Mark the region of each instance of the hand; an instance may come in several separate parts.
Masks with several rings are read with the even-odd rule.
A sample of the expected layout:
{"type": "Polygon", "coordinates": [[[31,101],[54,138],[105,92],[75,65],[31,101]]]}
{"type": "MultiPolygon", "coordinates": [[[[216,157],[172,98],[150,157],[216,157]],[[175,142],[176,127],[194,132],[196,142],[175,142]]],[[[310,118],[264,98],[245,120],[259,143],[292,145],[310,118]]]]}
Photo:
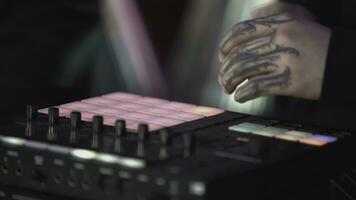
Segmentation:
{"type": "Polygon", "coordinates": [[[280,95],[297,97],[316,100],[320,98],[323,77],[331,31],[327,28],[309,19],[297,16],[287,12],[285,12],[258,18],[236,24],[222,41],[220,47],[219,54],[219,58],[221,62],[219,77],[219,83],[224,89],[226,93],[231,94],[236,90],[235,95],[235,100],[242,103],[260,96],[269,95],[280,95]],[[245,84],[239,85],[246,80],[248,80],[245,84]]]}
{"type": "Polygon", "coordinates": [[[259,18],[271,15],[278,13],[287,13],[296,17],[301,18],[312,21],[315,21],[315,16],[308,10],[304,7],[298,4],[280,1],[276,1],[271,3],[265,4],[259,7],[256,7],[252,12],[252,19],[259,18]]]}

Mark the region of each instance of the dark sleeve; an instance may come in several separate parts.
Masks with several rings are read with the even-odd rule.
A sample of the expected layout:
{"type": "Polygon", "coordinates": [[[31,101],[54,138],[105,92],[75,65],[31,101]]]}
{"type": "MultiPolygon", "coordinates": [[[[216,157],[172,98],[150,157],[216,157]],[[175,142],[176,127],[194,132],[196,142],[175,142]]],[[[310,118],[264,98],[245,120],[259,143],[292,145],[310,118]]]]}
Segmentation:
{"type": "Polygon", "coordinates": [[[355,53],[356,39],[353,38],[356,34],[356,30],[341,28],[334,28],[332,34],[329,45],[328,54],[324,76],[321,98],[320,101],[322,102],[336,104],[334,103],[347,104],[351,104],[352,102],[356,103],[356,89],[355,66],[356,68],[355,58],[356,54],[355,53]]]}
{"type": "Polygon", "coordinates": [[[335,26],[337,23],[339,18],[341,5],[342,0],[327,0],[329,1],[321,0],[282,0],[280,1],[295,3],[300,5],[306,8],[312,12],[317,19],[319,23],[320,23],[327,26],[335,26]]]}

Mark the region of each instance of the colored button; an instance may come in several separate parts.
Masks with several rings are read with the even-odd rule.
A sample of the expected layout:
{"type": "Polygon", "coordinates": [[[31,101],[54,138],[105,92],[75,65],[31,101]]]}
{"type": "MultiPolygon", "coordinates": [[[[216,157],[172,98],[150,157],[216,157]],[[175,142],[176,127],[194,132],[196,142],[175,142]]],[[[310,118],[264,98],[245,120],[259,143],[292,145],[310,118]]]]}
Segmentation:
{"type": "Polygon", "coordinates": [[[274,137],[281,134],[285,133],[289,130],[280,128],[272,127],[265,127],[263,128],[262,128],[258,130],[255,130],[251,133],[258,135],[269,137],[274,137]]]}
{"type": "Polygon", "coordinates": [[[288,134],[282,134],[274,136],[279,139],[290,141],[295,141],[295,142],[299,140],[300,138],[296,136],[288,134]]]}
{"type": "Polygon", "coordinates": [[[323,135],[321,135],[317,134],[312,137],[314,140],[318,140],[327,142],[328,143],[332,143],[337,141],[337,138],[335,137],[323,135]]]}
{"type": "Polygon", "coordinates": [[[247,127],[237,126],[239,125],[233,125],[235,126],[231,126],[228,128],[229,130],[243,133],[251,133],[252,131],[252,129],[247,127]]]}
{"type": "Polygon", "coordinates": [[[300,139],[299,142],[305,144],[316,146],[322,146],[327,144],[327,142],[319,140],[316,140],[312,138],[302,138],[304,139],[300,139]]]}
{"type": "Polygon", "coordinates": [[[238,126],[250,128],[255,129],[261,129],[266,128],[266,126],[259,124],[252,123],[246,122],[238,124],[238,126]]]}
{"type": "Polygon", "coordinates": [[[287,131],[286,134],[294,136],[300,139],[304,138],[308,138],[313,136],[313,134],[306,132],[291,130],[293,131],[287,131]]]}

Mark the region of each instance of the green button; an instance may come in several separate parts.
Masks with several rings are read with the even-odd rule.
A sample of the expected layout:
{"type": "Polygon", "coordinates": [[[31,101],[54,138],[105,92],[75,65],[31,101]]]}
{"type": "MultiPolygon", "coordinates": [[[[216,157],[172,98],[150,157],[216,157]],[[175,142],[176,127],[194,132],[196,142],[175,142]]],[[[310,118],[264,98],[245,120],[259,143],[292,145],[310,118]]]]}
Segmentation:
{"type": "Polygon", "coordinates": [[[238,126],[244,127],[252,129],[257,129],[266,128],[266,126],[260,124],[250,123],[249,122],[246,122],[238,124],[238,126]]]}
{"type": "Polygon", "coordinates": [[[233,125],[235,126],[231,126],[230,125],[229,130],[243,133],[251,133],[252,131],[252,129],[250,128],[244,127],[237,125],[233,125]]]}
{"type": "Polygon", "coordinates": [[[252,133],[257,135],[269,137],[275,137],[277,135],[282,134],[288,131],[287,129],[278,128],[274,127],[266,127],[258,130],[254,130],[252,133]]]}

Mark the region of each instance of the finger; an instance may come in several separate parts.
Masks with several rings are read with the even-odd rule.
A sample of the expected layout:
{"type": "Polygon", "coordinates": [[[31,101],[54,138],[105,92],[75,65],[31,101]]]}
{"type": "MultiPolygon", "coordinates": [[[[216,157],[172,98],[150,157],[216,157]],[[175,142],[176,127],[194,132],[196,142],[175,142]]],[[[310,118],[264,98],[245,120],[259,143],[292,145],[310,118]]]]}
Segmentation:
{"type": "Polygon", "coordinates": [[[222,81],[223,87],[226,93],[231,94],[237,87],[239,85],[244,81],[251,78],[271,73],[277,70],[278,69],[278,65],[269,61],[270,59],[268,58],[264,58],[266,59],[255,60],[247,62],[240,64],[236,64],[231,67],[231,71],[229,71],[222,76],[222,81]]]}
{"type": "Polygon", "coordinates": [[[259,55],[266,54],[273,51],[277,48],[277,45],[273,43],[275,39],[276,33],[276,31],[274,31],[270,33],[260,37],[256,39],[240,45],[239,46],[234,48],[228,55],[224,61],[220,68],[220,73],[222,74],[226,72],[228,70],[232,63],[244,60],[251,58],[256,57],[259,55]]]}
{"type": "Polygon", "coordinates": [[[276,14],[247,21],[236,24],[231,30],[224,38],[220,44],[219,51],[219,57],[220,61],[223,61],[225,57],[234,47],[246,42],[252,40],[257,37],[273,31],[277,27],[284,23],[292,22],[295,19],[283,13],[276,14]]]}
{"type": "Polygon", "coordinates": [[[246,21],[238,24],[234,26],[231,30],[224,38],[220,44],[219,53],[219,58],[221,62],[223,61],[225,57],[234,47],[239,45],[240,44],[245,43],[256,38],[257,37],[262,35],[269,31],[270,30],[266,27],[257,25],[250,21],[246,21]]]}
{"type": "Polygon", "coordinates": [[[268,95],[282,95],[286,94],[290,86],[291,72],[289,67],[285,67],[284,70],[271,74],[257,77],[250,79],[247,83],[243,85],[236,91],[235,96],[235,100],[241,103],[245,102],[258,97],[268,95]]]}

